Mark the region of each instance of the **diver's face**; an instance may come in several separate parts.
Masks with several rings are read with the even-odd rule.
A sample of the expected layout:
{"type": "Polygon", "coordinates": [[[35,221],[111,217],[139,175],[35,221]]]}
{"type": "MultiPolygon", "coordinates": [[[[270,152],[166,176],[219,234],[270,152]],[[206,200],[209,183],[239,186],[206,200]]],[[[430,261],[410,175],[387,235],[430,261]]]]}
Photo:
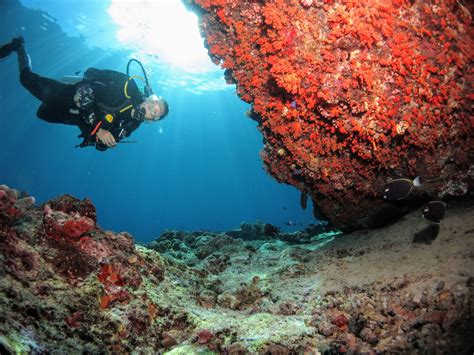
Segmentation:
{"type": "Polygon", "coordinates": [[[144,103],[145,112],[144,119],[147,121],[156,121],[160,119],[163,114],[162,108],[158,101],[149,101],[144,103]]]}

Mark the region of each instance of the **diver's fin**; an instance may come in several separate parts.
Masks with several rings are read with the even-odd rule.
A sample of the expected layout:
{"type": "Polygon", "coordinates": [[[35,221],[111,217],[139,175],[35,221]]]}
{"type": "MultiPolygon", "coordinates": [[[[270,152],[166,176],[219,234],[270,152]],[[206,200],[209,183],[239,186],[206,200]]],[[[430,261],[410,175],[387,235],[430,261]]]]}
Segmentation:
{"type": "Polygon", "coordinates": [[[8,43],[0,47],[0,59],[8,56],[13,52],[12,43],[8,43]]]}
{"type": "Polygon", "coordinates": [[[410,179],[400,178],[399,179],[395,179],[387,183],[384,188],[384,198],[390,200],[399,200],[407,197],[410,193],[413,187],[413,183],[410,179]]]}
{"type": "Polygon", "coordinates": [[[426,219],[431,221],[434,222],[438,223],[444,218],[446,210],[446,204],[442,201],[429,201],[423,208],[422,216],[426,219]]]}
{"type": "Polygon", "coordinates": [[[17,51],[17,50],[20,46],[24,45],[24,41],[23,37],[19,36],[21,37],[14,38],[8,43],[0,47],[0,59],[9,56],[13,51],[17,51]]]}

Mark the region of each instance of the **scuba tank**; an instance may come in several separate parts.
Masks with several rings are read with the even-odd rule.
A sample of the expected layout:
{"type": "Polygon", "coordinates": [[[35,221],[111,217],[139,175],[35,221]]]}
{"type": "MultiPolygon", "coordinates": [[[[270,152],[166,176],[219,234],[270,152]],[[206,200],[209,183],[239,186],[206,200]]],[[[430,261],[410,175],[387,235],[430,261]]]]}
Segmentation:
{"type": "MultiPolygon", "coordinates": [[[[75,84],[83,80],[102,82],[113,80],[113,73],[119,73],[111,70],[104,70],[93,68],[88,68],[82,77],[77,75],[72,75],[68,75],[61,77],[60,81],[66,84],[75,84]]],[[[153,91],[149,83],[147,75],[145,70],[141,62],[133,58],[128,61],[126,68],[126,73],[128,80],[125,85],[128,86],[128,81],[135,79],[139,79],[145,83],[142,95],[143,100],[144,100],[153,95],[153,91]],[[143,73],[143,77],[137,76],[130,77],[130,66],[132,62],[136,62],[140,67],[143,73]]],[[[126,91],[126,87],[123,89],[126,91]]],[[[80,71],[75,73],[78,74],[80,71]]]]}

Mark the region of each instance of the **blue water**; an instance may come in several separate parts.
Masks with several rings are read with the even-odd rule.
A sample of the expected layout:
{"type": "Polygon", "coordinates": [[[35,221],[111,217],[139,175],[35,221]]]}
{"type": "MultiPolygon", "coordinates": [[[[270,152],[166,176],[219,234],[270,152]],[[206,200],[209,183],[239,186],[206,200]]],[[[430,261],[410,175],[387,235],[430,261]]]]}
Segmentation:
{"type": "MultiPolygon", "coordinates": [[[[206,230],[221,231],[238,227],[242,221],[253,222],[259,220],[289,230],[285,223],[291,221],[301,228],[314,221],[310,206],[304,212],[299,205],[299,193],[295,188],[278,183],[264,171],[259,153],[262,148],[262,137],[255,123],[244,114],[251,107],[239,99],[235,92],[235,86],[225,86],[209,90],[202,84],[222,81],[223,71],[217,70],[195,76],[157,60],[148,62],[147,67],[151,72],[151,81],[156,93],[166,98],[170,106],[170,116],[158,123],[141,126],[130,138],[139,144],[123,144],[102,154],[93,148],[75,148],[81,141],[78,137],[79,128],[47,123],[35,117],[40,103],[21,86],[18,77],[16,53],[0,61],[1,82],[0,88],[0,182],[33,195],[39,203],[65,193],[81,198],[90,198],[97,207],[99,226],[114,231],[127,231],[140,241],[147,242],[157,237],[164,229],[206,230]]],[[[7,43],[13,36],[23,35],[33,62],[33,70],[43,76],[58,78],[92,67],[113,69],[124,72],[126,64],[133,51],[114,40],[116,29],[107,13],[108,1],[29,1],[0,0],[0,43],[7,43]],[[85,19],[73,14],[91,14],[85,19]]]]}

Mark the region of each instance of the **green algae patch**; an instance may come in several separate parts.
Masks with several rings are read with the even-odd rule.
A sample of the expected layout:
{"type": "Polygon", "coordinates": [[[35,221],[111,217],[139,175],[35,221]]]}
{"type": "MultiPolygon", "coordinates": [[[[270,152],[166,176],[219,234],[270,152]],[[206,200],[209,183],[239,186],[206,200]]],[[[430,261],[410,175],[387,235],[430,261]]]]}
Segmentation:
{"type": "Polygon", "coordinates": [[[45,350],[34,341],[29,333],[25,331],[25,335],[21,335],[15,332],[11,333],[7,336],[0,335],[0,345],[5,348],[10,352],[17,355],[30,354],[30,353],[45,350]]]}

